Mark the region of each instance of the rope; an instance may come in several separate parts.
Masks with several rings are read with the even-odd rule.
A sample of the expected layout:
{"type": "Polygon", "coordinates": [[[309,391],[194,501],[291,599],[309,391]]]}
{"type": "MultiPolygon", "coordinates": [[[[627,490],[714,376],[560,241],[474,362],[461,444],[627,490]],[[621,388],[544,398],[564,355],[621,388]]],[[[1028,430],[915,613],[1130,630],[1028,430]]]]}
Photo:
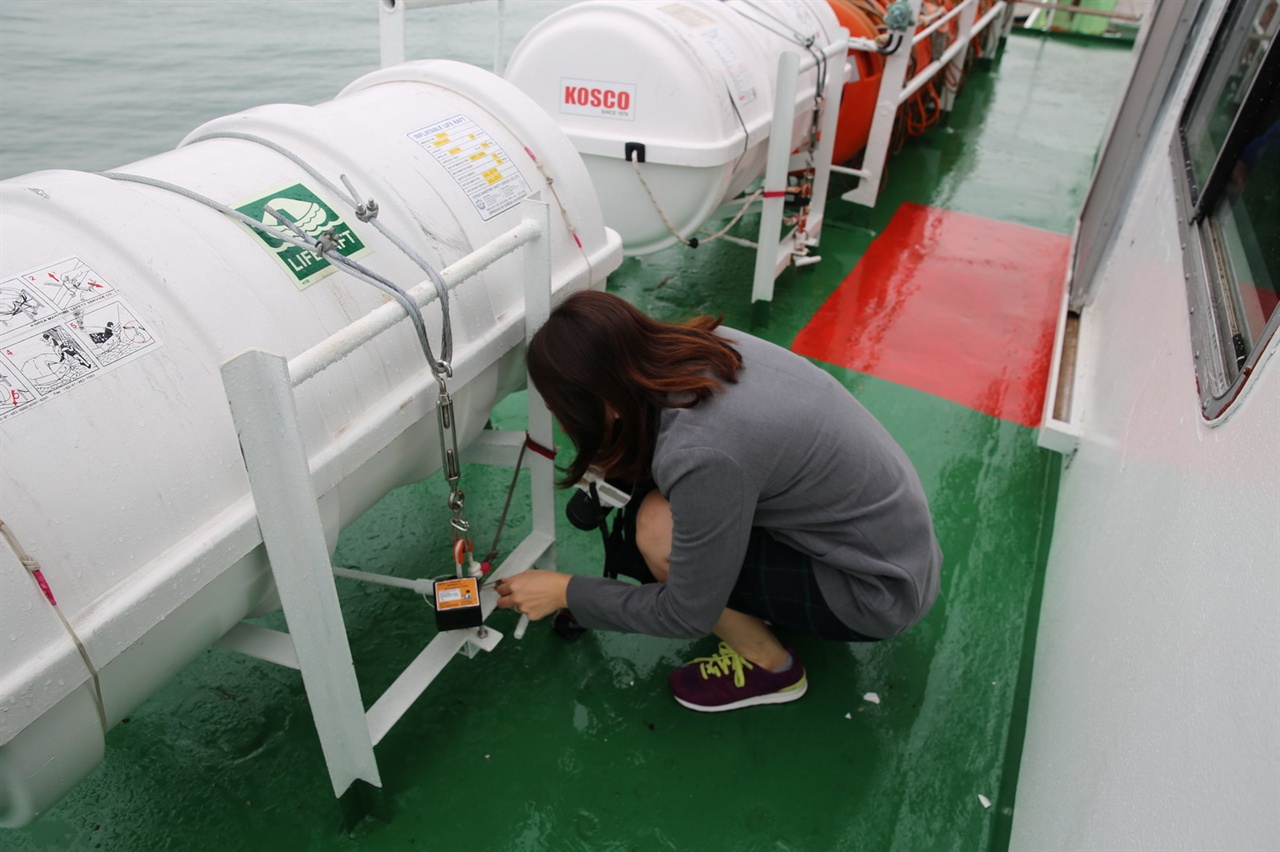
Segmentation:
{"type": "MultiPolygon", "coordinates": [[[[551,194],[558,206],[563,220],[570,233],[579,249],[583,250],[583,244],[565,206],[558,193],[552,189],[551,194]]],[[[549,174],[544,166],[531,149],[526,145],[523,149],[545,179],[548,189],[554,185],[554,178],[549,174]]]]}
{"type": "Polygon", "coordinates": [[[869,3],[863,2],[863,0],[850,0],[855,7],[882,22],[884,19],[884,12],[879,8],[869,3]]]}
{"type": "Polygon", "coordinates": [[[498,556],[499,551],[498,546],[517,484],[525,453],[528,447],[527,441],[521,445],[502,511],[496,528],[490,550],[481,560],[481,564],[490,563],[498,556]]]}
{"type": "Polygon", "coordinates": [[[701,243],[708,243],[725,236],[730,229],[737,223],[754,202],[764,195],[764,188],[759,189],[746,199],[736,215],[719,231],[700,240],[701,243]]]}
{"type": "Polygon", "coordinates": [[[62,611],[44,577],[40,565],[37,560],[26,553],[9,527],[0,519],[0,531],[23,566],[32,577],[60,620],[80,655],[90,674],[93,686],[92,695],[104,737],[108,728],[98,669],[93,663],[81,639],[62,611]]]}
{"type": "Polygon", "coordinates": [[[645,179],[640,169],[638,159],[629,159],[634,171],[651,202],[669,231],[673,235],[682,243],[692,248],[696,248],[700,244],[696,238],[686,238],[680,234],[658,201],[654,193],[645,179]]]}

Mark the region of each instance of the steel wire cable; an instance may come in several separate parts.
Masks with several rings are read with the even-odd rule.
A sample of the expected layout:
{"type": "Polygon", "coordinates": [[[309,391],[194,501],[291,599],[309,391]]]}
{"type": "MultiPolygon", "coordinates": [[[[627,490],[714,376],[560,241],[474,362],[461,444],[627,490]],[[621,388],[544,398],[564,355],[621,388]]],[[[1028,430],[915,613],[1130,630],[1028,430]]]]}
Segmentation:
{"type": "Polygon", "coordinates": [[[449,306],[449,294],[447,284],[436,269],[401,238],[381,222],[377,215],[378,208],[371,198],[368,204],[360,202],[359,196],[346,174],[339,176],[348,193],[345,193],[303,158],[291,150],[267,138],[237,131],[220,131],[191,138],[184,144],[193,144],[203,141],[222,138],[251,142],[267,148],[289,159],[318,181],[333,195],[350,205],[360,220],[369,223],[381,234],[425,272],[432,283],[440,300],[443,320],[441,340],[441,361],[451,362],[453,345],[449,306]]]}
{"type": "MultiPolygon", "coordinates": [[[[395,284],[340,254],[326,250],[310,238],[302,239],[287,231],[274,229],[222,203],[182,186],[146,176],[115,172],[98,173],[108,179],[145,185],[174,193],[208,206],[272,239],[277,239],[314,252],[348,271],[352,275],[388,293],[405,309],[413,324],[423,351],[433,372],[439,374],[442,364],[435,359],[420,308],[412,297],[395,284]]],[[[288,226],[297,230],[291,221],[288,226]]]]}

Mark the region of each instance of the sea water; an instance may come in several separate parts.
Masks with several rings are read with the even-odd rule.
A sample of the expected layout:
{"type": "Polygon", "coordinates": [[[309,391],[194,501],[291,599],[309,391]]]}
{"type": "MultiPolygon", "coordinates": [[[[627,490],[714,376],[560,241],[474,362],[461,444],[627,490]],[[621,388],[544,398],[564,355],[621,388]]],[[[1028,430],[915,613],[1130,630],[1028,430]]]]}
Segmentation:
{"type": "MultiPolygon", "coordinates": [[[[187,134],[205,121],[266,103],[316,104],[330,99],[355,78],[379,68],[379,0],[0,0],[0,180],[47,168],[106,171],[175,147],[187,134]]],[[[522,36],[539,20],[569,4],[570,0],[477,0],[463,4],[413,10],[407,16],[405,56],[409,59],[446,58],[469,62],[491,70],[500,56],[503,64],[522,36]]]]}

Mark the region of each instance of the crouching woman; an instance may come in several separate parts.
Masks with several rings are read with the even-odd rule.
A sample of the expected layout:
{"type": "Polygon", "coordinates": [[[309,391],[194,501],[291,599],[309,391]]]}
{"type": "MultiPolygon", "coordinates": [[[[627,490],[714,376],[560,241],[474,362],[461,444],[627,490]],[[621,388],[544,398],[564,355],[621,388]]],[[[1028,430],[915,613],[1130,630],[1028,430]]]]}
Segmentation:
{"type": "Polygon", "coordinates": [[[583,626],[669,637],[719,636],[719,651],[673,671],[669,684],[678,703],[695,710],[713,712],[798,699],[808,686],[797,652],[778,641],[775,630],[845,642],[875,641],[899,635],[923,619],[937,596],[942,559],[921,482],[905,454],[872,415],[828,374],[791,352],[703,317],[682,325],[657,322],[616,296],[584,291],[567,298],[531,340],[527,355],[530,377],[577,451],[562,484],[573,484],[591,467],[611,479],[653,484],[638,506],[634,540],[656,582],[636,585],[612,579],[530,570],[498,582],[499,604],[538,620],[567,605],[583,626]]]}

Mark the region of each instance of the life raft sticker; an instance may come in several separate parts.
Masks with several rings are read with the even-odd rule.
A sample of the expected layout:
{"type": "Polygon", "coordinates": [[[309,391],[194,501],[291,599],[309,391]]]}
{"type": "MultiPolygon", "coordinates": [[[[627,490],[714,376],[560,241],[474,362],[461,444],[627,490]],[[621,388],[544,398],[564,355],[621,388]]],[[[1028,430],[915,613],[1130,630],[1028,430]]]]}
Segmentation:
{"type": "Polygon", "coordinates": [[[822,29],[819,21],[808,7],[804,0],[786,0],[786,5],[791,9],[792,13],[813,31],[813,36],[816,37],[816,31],[822,29]]]}
{"type": "Polygon", "coordinates": [[[483,220],[487,221],[516,206],[530,194],[530,187],[505,151],[488,132],[466,116],[460,114],[406,134],[439,162],[472,202],[483,220]]]}
{"type": "MultiPolygon", "coordinates": [[[[328,233],[335,242],[337,253],[353,259],[367,254],[370,250],[339,214],[306,185],[297,183],[278,188],[270,193],[236,207],[238,211],[276,230],[283,228],[276,218],[266,212],[267,205],[291,219],[298,228],[314,239],[328,233]]],[[[271,252],[280,266],[292,279],[300,291],[334,272],[333,264],[309,250],[270,236],[241,223],[242,227],[271,252]]]]}
{"type": "Polygon", "coordinates": [[[757,95],[752,74],[732,44],[718,26],[700,31],[700,36],[716,54],[723,64],[732,83],[736,103],[741,106],[751,103],[756,99],[757,95]]]}
{"type": "Polygon", "coordinates": [[[0,422],[158,348],[162,345],[151,326],[110,283],[77,257],[70,257],[0,281],[0,422]]]}
{"type": "Polygon", "coordinates": [[[560,83],[561,98],[560,113],[634,121],[637,86],[633,84],[568,78],[561,78],[560,83]]]}
{"type": "Polygon", "coordinates": [[[716,20],[694,7],[684,4],[676,3],[661,6],[658,10],[678,20],[685,25],[694,29],[715,24],[716,20]]]}
{"type": "Polygon", "coordinates": [[[720,60],[724,66],[732,85],[735,101],[740,106],[752,103],[757,97],[753,76],[733,45],[719,26],[713,26],[717,21],[702,12],[684,4],[669,4],[658,8],[691,29],[698,31],[699,35],[720,60]]]}

